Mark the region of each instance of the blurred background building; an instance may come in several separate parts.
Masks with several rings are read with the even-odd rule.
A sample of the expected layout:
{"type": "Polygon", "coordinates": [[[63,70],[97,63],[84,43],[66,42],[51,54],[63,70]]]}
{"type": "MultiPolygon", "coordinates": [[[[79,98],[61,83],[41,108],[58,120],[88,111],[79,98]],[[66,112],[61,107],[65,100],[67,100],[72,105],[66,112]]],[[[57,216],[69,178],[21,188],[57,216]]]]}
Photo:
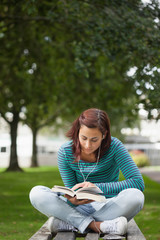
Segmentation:
{"type": "MultiPolygon", "coordinates": [[[[139,150],[144,152],[148,156],[151,165],[160,165],[160,122],[146,120],[142,120],[141,123],[140,130],[137,128],[132,129],[128,128],[122,129],[122,134],[126,135],[125,140],[125,145],[128,150],[139,150]]],[[[42,135],[38,137],[38,161],[40,166],[51,165],[49,166],[57,165],[57,152],[59,148],[63,143],[67,141],[62,131],[58,131],[60,132],[56,135],[52,135],[48,136],[46,135],[42,135]]],[[[29,167],[31,163],[32,147],[32,135],[30,129],[25,125],[19,125],[17,142],[18,158],[20,167],[29,167]]],[[[8,167],[9,163],[10,147],[10,139],[9,130],[2,118],[0,121],[0,167],[8,167]]]]}

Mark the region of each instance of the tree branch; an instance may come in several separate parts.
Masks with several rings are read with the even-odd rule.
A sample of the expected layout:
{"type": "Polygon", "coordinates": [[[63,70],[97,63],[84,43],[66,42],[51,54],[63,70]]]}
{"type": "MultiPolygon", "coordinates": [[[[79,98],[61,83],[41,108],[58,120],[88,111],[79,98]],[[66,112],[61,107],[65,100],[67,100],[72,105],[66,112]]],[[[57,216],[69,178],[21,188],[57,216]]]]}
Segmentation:
{"type": "Polygon", "coordinates": [[[20,20],[27,21],[49,21],[51,20],[47,17],[41,16],[32,17],[24,16],[1,16],[0,14],[0,21],[3,20],[10,19],[8,20],[22,21],[20,20]]]}
{"type": "Polygon", "coordinates": [[[1,117],[10,125],[11,123],[5,116],[1,111],[0,113],[1,117]]]}
{"type": "Polygon", "coordinates": [[[45,126],[49,125],[54,119],[55,121],[55,118],[59,116],[59,114],[60,110],[58,111],[50,117],[44,122],[38,126],[38,130],[44,127],[45,126]]]}

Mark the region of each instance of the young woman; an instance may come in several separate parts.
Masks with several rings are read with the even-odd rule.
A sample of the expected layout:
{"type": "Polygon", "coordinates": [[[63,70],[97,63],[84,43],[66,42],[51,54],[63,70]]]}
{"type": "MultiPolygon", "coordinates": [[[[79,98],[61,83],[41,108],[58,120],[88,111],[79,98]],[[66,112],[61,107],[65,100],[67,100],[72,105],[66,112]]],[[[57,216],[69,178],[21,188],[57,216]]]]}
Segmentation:
{"type": "Polygon", "coordinates": [[[42,213],[49,217],[49,229],[56,232],[62,230],[68,230],[84,232],[90,229],[96,232],[120,234],[125,234],[127,230],[127,222],[131,219],[143,208],[144,200],[144,196],[142,192],[144,189],[144,182],[139,170],[122,143],[116,138],[111,136],[109,119],[106,113],[101,110],[92,108],[85,111],[73,122],[72,126],[67,135],[71,140],[60,147],[58,154],[58,164],[60,173],[65,186],[75,190],[81,187],[97,186],[103,191],[106,201],[102,203],[88,200],[77,200],[76,197],[71,197],[67,195],[63,196],[52,192],[49,188],[42,186],[37,186],[32,189],[30,193],[30,200],[33,206],[42,213]],[[121,170],[125,178],[123,181],[119,181],[119,171],[121,170]]]}

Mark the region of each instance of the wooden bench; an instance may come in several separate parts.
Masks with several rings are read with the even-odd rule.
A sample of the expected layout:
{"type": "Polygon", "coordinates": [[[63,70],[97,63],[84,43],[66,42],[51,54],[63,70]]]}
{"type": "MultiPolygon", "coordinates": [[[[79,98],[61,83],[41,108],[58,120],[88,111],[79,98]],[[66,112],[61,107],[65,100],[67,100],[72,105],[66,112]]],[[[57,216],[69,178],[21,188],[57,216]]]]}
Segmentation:
{"type": "MultiPolygon", "coordinates": [[[[91,233],[83,234],[71,232],[65,232],[51,233],[47,228],[47,222],[28,240],[53,240],[51,239],[58,240],[75,240],[77,237],[82,238],[86,240],[98,240],[100,236],[96,233],[91,233]]],[[[119,236],[117,239],[117,237],[110,234],[101,234],[100,238],[101,237],[103,237],[107,240],[107,239],[118,240],[122,239],[127,240],[146,240],[146,239],[142,233],[133,218],[128,224],[128,230],[126,236],[122,237],[119,236]]]]}

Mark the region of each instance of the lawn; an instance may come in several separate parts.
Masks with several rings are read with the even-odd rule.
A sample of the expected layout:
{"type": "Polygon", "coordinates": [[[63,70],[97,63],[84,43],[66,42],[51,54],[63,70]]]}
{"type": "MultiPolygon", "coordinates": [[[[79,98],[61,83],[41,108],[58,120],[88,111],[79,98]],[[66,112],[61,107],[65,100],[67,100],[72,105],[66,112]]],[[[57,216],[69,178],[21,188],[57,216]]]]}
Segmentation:
{"type": "MultiPolygon", "coordinates": [[[[24,169],[24,172],[18,172],[14,173],[10,172],[3,172],[3,169],[0,170],[0,187],[1,191],[0,196],[0,240],[26,240],[30,238],[41,225],[45,222],[47,218],[34,209],[31,205],[29,201],[28,195],[31,188],[36,185],[45,185],[51,187],[55,184],[60,185],[62,183],[57,167],[44,167],[38,168],[24,169]]],[[[144,208],[135,218],[137,223],[144,234],[147,240],[160,240],[160,230],[158,224],[160,220],[160,184],[157,183],[144,176],[145,184],[146,185],[145,192],[145,197],[146,199],[144,208]]]]}

